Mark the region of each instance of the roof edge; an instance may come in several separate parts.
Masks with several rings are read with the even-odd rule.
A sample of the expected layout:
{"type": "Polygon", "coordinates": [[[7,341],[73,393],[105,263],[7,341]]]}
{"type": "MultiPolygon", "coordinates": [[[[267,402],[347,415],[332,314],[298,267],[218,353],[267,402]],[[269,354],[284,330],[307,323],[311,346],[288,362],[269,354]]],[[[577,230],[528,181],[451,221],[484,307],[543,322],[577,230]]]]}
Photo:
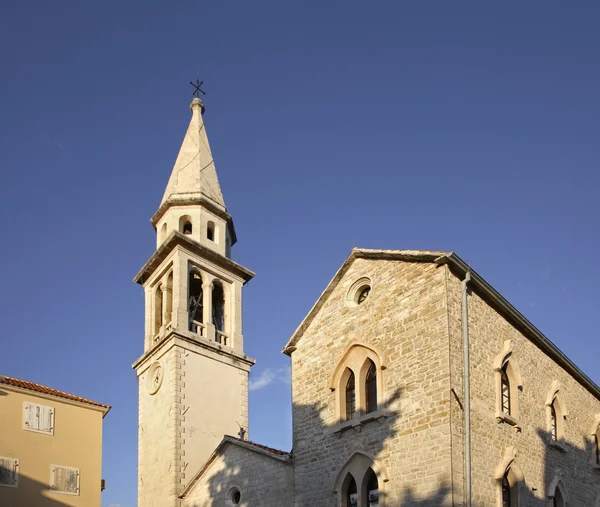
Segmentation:
{"type": "Polygon", "coordinates": [[[562,351],[495,289],[478,274],[454,252],[434,251],[402,250],[378,250],[354,248],[346,260],[339,269],[291,337],[282,352],[289,356],[296,350],[296,345],[322,306],[350,265],[357,258],[364,258],[398,260],[410,262],[428,262],[438,264],[448,264],[454,273],[464,277],[468,271],[471,275],[471,285],[477,289],[478,293],[514,326],[576,379],[583,386],[600,401],[600,387],[571,361],[562,351]]]}
{"type": "Polygon", "coordinates": [[[441,256],[450,252],[438,251],[402,250],[392,250],[364,249],[355,247],[335,274],[300,324],[294,332],[281,352],[289,356],[296,348],[296,344],[302,336],[318,311],[322,306],[327,298],[335,288],[349,267],[356,258],[376,258],[392,260],[402,260],[410,262],[433,262],[441,256]]]}
{"type": "Polygon", "coordinates": [[[47,399],[54,399],[58,401],[88,408],[103,412],[103,419],[111,409],[111,406],[53,388],[38,383],[4,375],[0,375],[0,387],[18,392],[33,393],[37,396],[47,399]],[[32,384],[40,389],[32,388],[25,385],[15,385],[10,383],[4,382],[4,378],[26,384],[32,384]],[[41,389],[47,389],[49,391],[42,391],[41,389]]]}
{"type": "Polygon", "coordinates": [[[269,452],[267,447],[248,441],[243,441],[235,437],[229,435],[225,435],[219,444],[204,464],[185,487],[179,495],[180,500],[188,494],[210,466],[217,456],[223,453],[225,447],[229,444],[237,445],[248,450],[264,455],[277,460],[285,464],[291,464],[291,453],[286,453],[283,451],[277,451],[283,454],[278,454],[271,452],[269,452]]]}

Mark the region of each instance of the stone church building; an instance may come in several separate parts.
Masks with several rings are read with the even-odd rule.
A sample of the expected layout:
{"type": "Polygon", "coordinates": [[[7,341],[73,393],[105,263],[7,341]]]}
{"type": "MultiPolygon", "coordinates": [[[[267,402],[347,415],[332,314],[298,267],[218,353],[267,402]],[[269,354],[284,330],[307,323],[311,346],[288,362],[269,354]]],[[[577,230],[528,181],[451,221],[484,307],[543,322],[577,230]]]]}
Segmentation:
{"type": "Polygon", "coordinates": [[[242,291],[255,273],[230,259],[230,250],[237,241],[233,221],[225,206],[203,120],[204,105],[197,97],[191,103],[191,120],[159,207],[151,220],[157,234],[156,250],[134,279],[145,289],[145,335],[143,355],[133,364],[139,381],[139,507],[330,507],[465,506],[567,506],[600,507],[600,388],[531,323],[453,252],[354,249],[282,350],[291,360],[293,416],[293,450],[285,452],[254,443],[238,427],[248,428],[248,376],[254,361],[245,354],[242,327],[242,291]]]}

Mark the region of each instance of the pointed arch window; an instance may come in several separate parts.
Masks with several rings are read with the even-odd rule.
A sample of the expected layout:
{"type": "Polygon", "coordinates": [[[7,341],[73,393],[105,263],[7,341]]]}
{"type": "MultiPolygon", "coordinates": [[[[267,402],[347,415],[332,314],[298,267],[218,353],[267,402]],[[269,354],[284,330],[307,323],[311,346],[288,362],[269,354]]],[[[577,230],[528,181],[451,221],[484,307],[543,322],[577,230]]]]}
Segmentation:
{"type": "Polygon", "coordinates": [[[203,295],[202,280],[200,274],[195,271],[190,271],[188,279],[188,316],[189,330],[196,333],[203,328],[203,295]]]}
{"type": "Polygon", "coordinates": [[[522,389],[523,385],[519,367],[512,346],[511,340],[506,340],[502,350],[496,357],[494,361],[495,378],[496,386],[496,418],[498,422],[504,422],[520,428],[519,415],[519,393],[522,389]]]}
{"type": "Polygon", "coordinates": [[[565,502],[559,488],[557,487],[554,494],[553,501],[553,507],[565,507],[565,502]]]}
{"type": "Polygon", "coordinates": [[[355,480],[351,475],[348,483],[345,498],[346,496],[346,507],[358,507],[358,496],[357,485],[355,480]]]}
{"type": "Polygon", "coordinates": [[[511,489],[510,484],[508,478],[508,470],[504,476],[502,480],[502,507],[512,507],[511,500],[511,489]]]}
{"type": "Polygon", "coordinates": [[[550,406],[550,422],[551,438],[554,442],[558,441],[558,431],[557,416],[555,404],[556,399],[550,406]]]}
{"type": "MultiPolygon", "coordinates": [[[[212,323],[215,327],[216,331],[223,333],[225,332],[225,297],[223,288],[221,284],[217,282],[213,283],[212,296],[212,323]]],[[[217,341],[220,342],[220,335],[217,334],[217,341]]]]}
{"type": "Polygon", "coordinates": [[[375,473],[371,468],[368,472],[367,492],[366,505],[369,507],[379,507],[379,487],[377,475],[375,473]]]}
{"type": "Polygon", "coordinates": [[[563,397],[561,388],[558,382],[554,381],[552,385],[546,401],[547,417],[547,429],[550,442],[553,445],[566,452],[566,449],[563,444],[565,437],[565,421],[567,417],[567,412],[563,397]]]}
{"type": "Polygon", "coordinates": [[[163,323],[163,305],[162,286],[160,285],[156,287],[154,295],[154,335],[157,336],[160,334],[163,323]]]}
{"type": "Polygon", "coordinates": [[[346,386],[345,394],[346,408],[346,420],[351,420],[355,416],[356,410],[356,403],[355,382],[355,378],[354,373],[351,370],[346,386]]]}
{"type": "Polygon", "coordinates": [[[500,371],[501,383],[502,410],[506,415],[511,415],[511,410],[510,381],[507,372],[508,361],[500,371]]]}
{"type": "Polygon", "coordinates": [[[172,302],[173,280],[173,274],[174,273],[170,272],[167,278],[166,289],[165,322],[167,325],[171,323],[172,319],[172,302]]]}
{"type": "Polygon", "coordinates": [[[366,409],[366,413],[373,412],[377,410],[377,372],[375,364],[373,361],[369,360],[370,365],[365,378],[366,409]]]}

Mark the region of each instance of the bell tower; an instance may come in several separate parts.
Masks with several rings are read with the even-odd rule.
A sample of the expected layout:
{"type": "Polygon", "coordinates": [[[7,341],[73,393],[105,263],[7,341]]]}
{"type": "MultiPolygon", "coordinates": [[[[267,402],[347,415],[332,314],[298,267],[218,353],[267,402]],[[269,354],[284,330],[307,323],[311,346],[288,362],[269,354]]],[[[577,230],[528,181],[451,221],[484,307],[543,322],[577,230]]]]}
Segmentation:
{"type": "Polygon", "coordinates": [[[244,354],[242,327],[242,288],[255,274],[230,259],[230,250],[236,239],[232,217],[228,214],[220,187],[203,120],[204,105],[198,97],[191,102],[191,119],[160,205],[151,221],[157,233],[157,249],[133,280],[145,288],[145,334],[143,354],[133,365],[138,378],[139,394],[138,507],[178,507],[178,495],[211,454],[225,434],[237,434],[240,426],[248,428],[248,374],[254,362],[244,354]]]}

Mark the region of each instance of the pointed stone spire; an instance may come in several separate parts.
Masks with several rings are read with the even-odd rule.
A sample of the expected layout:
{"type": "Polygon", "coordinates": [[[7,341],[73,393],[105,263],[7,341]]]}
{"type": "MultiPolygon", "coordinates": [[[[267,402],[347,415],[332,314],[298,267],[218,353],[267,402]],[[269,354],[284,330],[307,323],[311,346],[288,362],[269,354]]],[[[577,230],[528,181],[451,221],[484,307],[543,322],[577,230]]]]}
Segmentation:
{"type": "Polygon", "coordinates": [[[225,212],[226,208],[218,179],[203,120],[204,105],[200,99],[196,97],[192,101],[191,105],[192,117],[161,202],[160,208],[170,202],[190,201],[207,199],[210,203],[225,212]]]}

